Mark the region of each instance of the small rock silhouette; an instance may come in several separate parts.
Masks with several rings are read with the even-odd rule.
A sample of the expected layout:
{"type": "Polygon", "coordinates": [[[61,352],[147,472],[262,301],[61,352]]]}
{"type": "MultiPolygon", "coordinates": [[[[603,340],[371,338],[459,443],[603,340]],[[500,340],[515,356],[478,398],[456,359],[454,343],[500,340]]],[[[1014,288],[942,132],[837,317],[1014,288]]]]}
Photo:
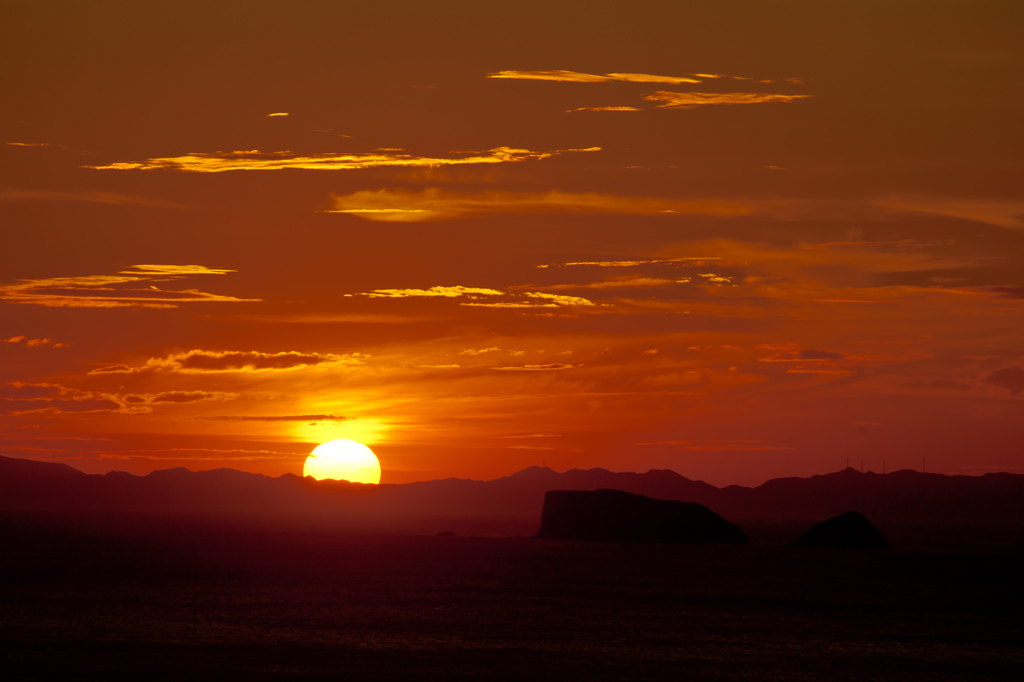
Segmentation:
{"type": "Polygon", "coordinates": [[[875,549],[890,549],[889,545],[882,533],[863,515],[854,510],[826,520],[813,526],[800,536],[794,545],[805,547],[852,548],[875,549]]]}

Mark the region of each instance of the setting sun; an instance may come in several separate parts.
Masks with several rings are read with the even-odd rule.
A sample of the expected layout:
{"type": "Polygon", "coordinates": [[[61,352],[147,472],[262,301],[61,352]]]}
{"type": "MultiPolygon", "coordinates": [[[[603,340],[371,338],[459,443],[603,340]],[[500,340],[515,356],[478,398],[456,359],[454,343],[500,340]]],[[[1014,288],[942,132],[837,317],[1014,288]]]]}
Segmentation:
{"type": "Polygon", "coordinates": [[[379,483],[381,475],[379,460],[369,447],[350,439],[335,439],[321,444],[315,448],[305,461],[303,472],[303,476],[311,476],[316,479],[333,479],[375,484],[379,483]]]}

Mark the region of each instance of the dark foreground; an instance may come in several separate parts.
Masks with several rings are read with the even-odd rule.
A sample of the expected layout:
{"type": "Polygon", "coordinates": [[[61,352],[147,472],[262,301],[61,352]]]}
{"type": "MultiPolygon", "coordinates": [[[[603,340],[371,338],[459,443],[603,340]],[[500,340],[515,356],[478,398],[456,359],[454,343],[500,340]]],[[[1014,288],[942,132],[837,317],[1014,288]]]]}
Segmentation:
{"type": "Polygon", "coordinates": [[[157,522],[114,533],[54,526],[34,519],[4,518],[0,536],[0,669],[5,679],[117,680],[412,679],[878,679],[882,680],[1015,679],[1024,668],[1023,557],[1017,552],[852,551],[770,546],[719,546],[549,542],[529,539],[375,536],[157,522]]]}

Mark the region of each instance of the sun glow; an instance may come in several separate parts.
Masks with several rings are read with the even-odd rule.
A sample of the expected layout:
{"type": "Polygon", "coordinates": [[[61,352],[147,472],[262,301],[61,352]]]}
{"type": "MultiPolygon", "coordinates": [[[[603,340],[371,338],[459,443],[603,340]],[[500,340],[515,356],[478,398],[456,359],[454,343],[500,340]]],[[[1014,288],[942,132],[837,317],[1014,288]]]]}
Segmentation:
{"type": "Polygon", "coordinates": [[[379,460],[369,447],[350,439],[336,439],[323,443],[315,448],[305,461],[303,475],[312,477],[318,480],[325,479],[347,480],[353,482],[377,484],[380,480],[381,474],[379,460]]]}

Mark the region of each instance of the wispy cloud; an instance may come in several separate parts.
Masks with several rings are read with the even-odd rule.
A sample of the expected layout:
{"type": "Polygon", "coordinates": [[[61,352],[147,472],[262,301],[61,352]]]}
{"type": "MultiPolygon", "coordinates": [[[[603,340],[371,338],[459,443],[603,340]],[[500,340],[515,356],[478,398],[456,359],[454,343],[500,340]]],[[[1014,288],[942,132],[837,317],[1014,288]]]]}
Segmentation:
{"type": "Polygon", "coordinates": [[[522,300],[482,302],[477,301],[460,303],[462,305],[472,307],[518,308],[550,308],[573,307],[592,307],[601,305],[582,297],[557,295],[538,292],[523,292],[523,295],[532,300],[522,300]]]}
{"type": "Polygon", "coordinates": [[[1024,230],[1024,201],[1018,200],[1003,201],[983,199],[942,197],[925,195],[897,195],[878,199],[871,202],[874,206],[899,212],[917,212],[963,219],[1009,229],[1024,230]]]}
{"type": "Polygon", "coordinates": [[[623,196],[595,193],[576,193],[556,191],[542,192],[517,192],[499,191],[471,194],[445,191],[437,188],[429,188],[418,192],[386,189],[358,191],[347,195],[332,195],[333,213],[348,213],[368,220],[398,222],[437,220],[479,213],[551,212],[556,211],[579,212],[597,212],[640,215],[677,214],[731,217],[748,215],[753,211],[745,202],[724,200],[686,200],[623,196]]]}
{"type": "Polygon", "coordinates": [[[438,320],[435,316],[390,314],[384,313],[336,313],[325,312],[321,313],[311,313],[247,315],[237,316],[243,320],[274,324],[278,323],[311,324],[386,324],[390,325],[401,324],[412,324],[438,320]]]}
{"type": "Polygon", "coordinates": [[[68,343],[56,342],[51,338],[29,338],[23,335],[19,335],[0,340],[5,343],[19,344],[22,343],[28,348],[44,347],[59,348],[68,347],[68,343]]]}
{"type": "Polygon", "coordinates": [[[841,360],[845,358],[845,354],[834,351],[811,349],[804,349],[794,352],[781,352],[765,358],[759,358],[763,362],[816,362],[841,360]]]}
{"type": "Polygon", "coordinates": [[[616,111],[625,112],[635,112],[642,111],[645,109],[629,106],[599,106],[595,107],[580,107],[568,110],[568,113],[587,111],[600,112],[616,111]]]}
{"type": "Polygon", "coordinates": [[[123,396],[124,402],[128,404],[143,404],[174,403],[178,404],[209,401],[224,401],[237,399],[239,395],[232,393],[204,391],[167,391],[154,394],[131,394],[123,396]]]}
{"type": "Polygon", "coordinates": [[[604,267],[632,267],[641,265],[670,263],[688,266],[704,266],[709,261],[720,261],[721,257],[686,257],[663,259],[630,260],[608,261],[585,261],[538,265],[537,268],[583,266],[604,267]]]}
{"type": "Polygon", "coordinates": [[[551,291],[556,290],[587,289],[602,290],[661,287],[670,285],[691,283],[691,278],[672,279],[645,277],[628,277],[630,278],[613,279],[605,281],[571,284],[561,284],[549,285],[535,288],[551,291]]]}
{"type": "MultiPolygon", "coordinates": [[[[630,82],[635,83],[695,84],[710,80],[728,79],[769,84],[780,81],[769,79],[756,79],[748,77],[709,73],[693,73],[680,76],[670,76],[640,73],[618,73],[594,74],[565,70],[503,70],[489,73],[485,77],[492,79],[532,80],[586,83],[630,82]]],[[[799,78],[786,78],[781,81],[796,84],[803,84],[799,78]]]]}
{"type": "Polygon", "coordinates": [[[169,448],[146,450],[141,449],[127,450],[121,450],[116,453],[105,452],[98,455],[98,459],[112,459],[117,460],[140,459],[152,461],[240,461],[279,460],[283,458],[295,458],[297,453],[267,450],[253,450],[237,448],[225,449],[203,448],[169,448]],[[209,454],[180,454],[178,453],[211,453],[209,454]]]}
{"type": "Polygon", "coordinates": [[[115,412],[128,414],[152,412],[152,405],[174,403],[179,404],[206,401],[227,401],[239,397],[232,393],[204,391],[168,391],[151,394],[123,394],[80,390],[53,383],[28,383],[15,381],[0,386],[0,400],[4,403],[0,411],[11,415],[42,414],[71,414],[87,412],[115,412]]]}
{"type": "Polygon", "coordinates": [[[562,437],[564,434],[554,433],[532,433],[528,434],[522,434],[499,436],[503,439],[522,439],[562,437]]]}
{"type": "Polygon", "coordinates": [[[147,264],[132,265],[126,270],[121,271],[122,274],[151,276],[162,275],[176,277],[182,277],[195,275],[208,274],[222,275],[237,272],[236,270],[220,268],[211,268],[206,266],[196,265],[147,264]]]}
{"type": "Polygon", "coordinates": [[[288,151],[262,152],[258,150],[204,153],[192,153],[176,157],[153,158],[138,162],[120,162],[104,165],[82,167],[100,170],[168,170],[212,173],[239,170],[272,170],[293,169],[316,170],[348,170],[378,167],[432,167],[462,165],[513,163],[529,160],[541,160],[564,153],[600,151],[600,147],[558,150],[542,152],[506,147],[499,147],[481,152],[452,152],[452,157],[424,157],[407,154],[373,152],[359,153],[327,153],[303,155],[288,151]]]}
{"type": "Polygon", "coordinates": [[[996,370],[990,373],[984,380],[984,381],[993,385],[1010,391],[1013,396],[1020,395],[1024,390],[1024,368],[1017,366],[1012,366],[996,370]]]}
{"type": "Polygon", "coordinates": [[[0,300],[11,303],[41,305],[49,307],[71,307],[108,308],[121,307],[174,308],[183,303],[210,302],[253,302],[261,299],[246,299],[200,291],[196,289],[166,290],[150,284],[145,289],[140,285],[151,282],[177,281],[182,278],[198,275],[221,275],[235,271],[194,265],[137,265],[113,275],[99,275],[19,280],[15,283],[0,285],[0,300]]]}
{"type": "Polygon", "coordinates": [[[656,108],[688,109],[700,106],[715,105],[754,104],[777,102],[789,102],[799,99],[811,98],[811,95],[792,95],[768,93],[735,92],[729,93],[685,92],[660,91],[643,97],[646,101],[661,102],[656,108]]]}
{"type": "Polygon", "coordinates": [[[1024,299],[1024,286],[1002,285],[995,285],[997,286],[978,287],[973,290],[983,293],[995,295],[1003,298],[1016,299],[1024,299]]]}
{"type": "Polygon", "coordinates": [[[519,366],[511,366],[493,367],[494,370],[509,371],[557,371],[571,369],[576,365],[555,363],[548,364],[530,364],[519,366]]]}
{"type": "Polygon", "coordinates": [[[773,445],[761,440],[672,440],[668,441],[642,442],[637,445],[662,445],[675,446],[683,450],[710,451],[763,451],[792,450],[794,447],[773,445]]]}
{"type": "Polygon", "coordinates": [[[370,292],[358,294],[348,294],[348,296],[365,296],[373,298],[439,297],[448,298],[454,298],[466,296],[476,297],[481,296],[499,296],[505,293],[495,289],[472,287],[456,286],[436,286],[426,289],[409,288],[405,289],[378,289],[370,292]]]}
{"type": "Polygon", "coordinates": [[[95,191],[79,191],[75,192],[44,190],[33,190],[9,188],[0,189],[0,201],[77,201],[116,205],[138,205],[165,208],[184,208],[181,204],[158,199],[116,193],[95,191]]]}
{"type": "Polygon", "coordinates": [[[491,347],[479,349],[465,349],[459,352],[460,355],[464,355],[475,356],[481,355],[493,352],[500,352],[502,348],[496,347],[491,347]]]}
{"type": "Polygon", "coordinates": [[[625,73],[591,74],[566,70],[504,70],[486,74],[488,79],[505,79],[550,81],[588,83],[625,82],[682,84],[683,83],[698,83],[703,82],[691,76],[666,76],[638,73],[625,73]]]}
{"type": "Polygon", "coordinates": [[[18,381],[12,381],[0,386],[0,400],[40,401],[61,400],[87,401],[96,399],[98,394],[67,387],[60,384],[50,383],[30,383],[18,381]]]}
{"type": "MultiPolygon", "coordinates": [[[[640,73],[618,73],[594,74],[565,70],[505,70],[486,74],[486,78],[499,79],[532,80],[583,83],[605,83],[618,82],[677,85],[702,83],[707,80],[732,80],[763,84],[782,83],[802,85],[803,81],[797,78],[774,79],[759,79],[710,73],[696,73],[679,76],[669,76],[640,73]]],[[[729,104],[748,104],[772,102],[786,102],[811,97],[810,95],[794,95],[775,93],[735,92],[723,93],[659,91],[642,97],[645,101],[660,103],[648,108],[663,109],[689,109],[699,106],[729,104]]],[[[623,105],[586,106],[569,109],[567,113],[582,112],[634,112],[645,111],[642,107],[623,105]]]]}
{"type": "Polygon", "coordinates": [[[587,307],[600,305],[585,298],[532,291],[505,291],[488,288],[457,286],[435,286],[428,289],[381,289],[355,294],[346,294],[346,296],[363,296],[373,298],[457,298],[467,299],[459,302],[461,306],[476,307],[507,308],[542,308],[587,307]]]}
{"type": "Polygon", "coordinates": [[[108,366],[92,370],[90,374],[138,373],[147,372],[172,372],[186,374],[194,374],[224,372],[260,372],[290,370],[313,367],[363,364],[368,356],[362,353],[340,354],[288,351],[273,353],[254,351],[212,351],[196,349],[169,355],[163,358],[150,358],[142,365],[133,367],[125,365],[108,366]]]}
{"type": "Polygon", "coordinates": [[[263,416],[247,415],[230,415],[209,417],[208,420],[218,421],[241,422],[303,422],[342,421],[349,420],[349,417],[331,415],[329,414],[306,414],[304,415],[267,415],[263,416]]]}

